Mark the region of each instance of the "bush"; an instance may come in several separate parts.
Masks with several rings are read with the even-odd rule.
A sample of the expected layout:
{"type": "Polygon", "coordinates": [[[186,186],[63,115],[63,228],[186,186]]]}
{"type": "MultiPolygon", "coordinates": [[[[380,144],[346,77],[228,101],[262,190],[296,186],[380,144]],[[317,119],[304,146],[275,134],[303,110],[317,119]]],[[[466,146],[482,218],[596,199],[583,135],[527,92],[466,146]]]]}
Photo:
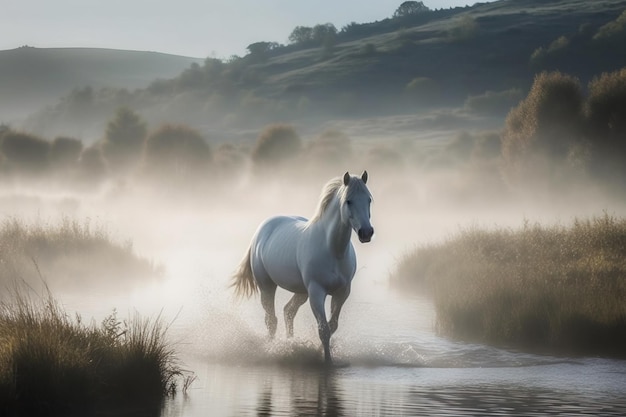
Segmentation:
{"type": "Polygon", "coordinates": [[[553,171],[566,160],[570,149],[583,141],[583,97],[580,84],[577,78],[557,72],[544,72],[536,76],[529,93],[507,116],[502,137],[502,149],[505,173],[510,182],[517,184],[525,182],[535,182],[539,175],[543,180],[553,178],[553,171]]]}
{"type": "Polygon", "coordinates": [[[48,166],[50,147],[50,143],[42,138],[27,133],[14,131],[7,131],[2,136],[2,140],[0,144],[0,150],[6,159],[5,161],[11,171],[16,173],[28,175],[37,175],[43,173],[48,166]]]}
{"type": "Polygon", "coordinates": [[[67,137],[56,137],[51,144],[49,157],[50,163],[52,168],[58,171],[69,171],[77,166],[81,153],[83,150],[83,143],[78,139],[67,137]]]}
{"type": "Polygon", "coordinates": [[[592,39],[596,40],[613,40],[617,38],[623,38],[626,34],[626,10],[624,10],[616,19],[606,24],[599,28],[597,32],[592,39]]]}
{"type": "Polygon", "coordinates": [[[589,96],[587,101],[586,112],[589,125],[590,141],[593,149],[596,172],[602,172],[605,179],[613,176],[613,180],[621,181],[625,172],[624,167],[626,160],[626,67],[618,71],[603,74],[599,77],[594,78],[589,84],[589,96]]]}
{"type": "Polygon", "coordinates": [[[586,354],[605,354],[624,357],[626,353],[626,305],[622,302],[626,296],[626,262],[623,256],[623,249],[626,245],[626,220],[620,220],[607,215],[590,220],[576,220],[570,227],[530,225],[526,222],[521,230],[497,229],[491,231],[474,229],[465,230],[441,244],[422,247],[409,254],[401,261],[392,277],[392,284],[397,287],[429,292],[434,297],[438,328],[445,334],[469,340],[545,351],[586,354]]]}
{"type": "Polygon", "coordinates": [[[117,110],[115,118],[108,123],[106,131],[106,136],[102,146],[103,155],[108,163],[111,170],[116,173],[124,174],[138,164],[141,154],[143,145],[147,131],[146,125],[135,112],[126,107],[122,107],[117,110]]]}
{"type": "Polygon", "coordinates": [[[101,152],[100,148],[96,146],[92,146],[83,150],[80,157],[78,165],[79,171],[79,176],[78,180],[85,185],[90,186],[99,183],[105,179],[107,172],[107,166],[101,152]]]}
{"type": "Polygon", "coordinates": [[[209,145],[198,131],[183,125],[163,125],[149,136],[146,141],[143,158],[143,168],[145,173],[160,180],[180,185],[181,182],[194,182],[207,174],[212,161],[212,153],[209,145]]]}
{"type": "Polygon", "coordinates": [[[256,144],[252,152],[252,160],[257,167],[264,169],[276,168],[282,165],[298,156],[302,149],[302,141],[293,126],[284,124],[275,124],[265,127],[257,139],[256,144]]]}
{"type": "Polygon", "coordinates": [[[352,156],[352,144],[350,139],[344,132],[337,130],[331,129],[325,131],[320,135],[314,139],[308,144],[306,153],[307,159],[317,167],[332,169],[335,172],[344,168],[341,165],[346,163],[352,156]]]}
{"type": "Polygon", "coordinates": [[[465,109],[474,113],[496,116],[508,113],[512,107],[519,103],[523,97],[521,89],[514,88],[507,90],[495,92],[493,91],[487,91],[483,94],[468,97],[465,101],[464,106],[465,109]]]}

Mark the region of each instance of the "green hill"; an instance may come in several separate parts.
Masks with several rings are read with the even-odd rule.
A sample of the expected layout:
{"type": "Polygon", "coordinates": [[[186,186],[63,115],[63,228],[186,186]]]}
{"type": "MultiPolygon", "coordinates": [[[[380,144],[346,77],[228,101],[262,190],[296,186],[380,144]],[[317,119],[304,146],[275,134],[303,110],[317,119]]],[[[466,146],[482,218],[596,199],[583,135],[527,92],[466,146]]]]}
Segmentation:
{"type": "MultiPolygon", "coordinates": [[[[482,109],[492,109],[501,118],[529,87],[535,75],[544,70],[560,70],[576,76],[584,83],[599,74],[626,66],[626,29],[625,20],[626,0],[501,0],[490,3],[478,3],[471,7],[435,10],[363,24],[351,24],[320,41],[313,39],[284,46],[262,41],[249,55],[224,62],[216,59],[206,59],[203,64],[192,64],[175,78],[153,82],[148,87],[130,94],[112,94],[110,89],[82,94],[76,92],[29,119],[28,127],[40,132],[57,132],[77,123],[82,131],[103,124],[120,105],[129,106],[140,112],[149,122],[170,121],[192,124],[206,130],[219,130],[234,126],[252,128],[276,120],[317,121],[343,117],[359,117],[414,113],[434,108],[463,106],[470,97],[471,104],[483,99],[482,109]]],[[[117,63],[107,61],[107,67],[116,68],[117,63]]]]}
{"type": "Polygon", "coordinates": [[[65,95],[74,89],[89,86],[96,88],[104,87],[134,89],[146,87],[150,82],[158,78],[173,78],[193,62],[201,63],[202,59],[178,56],[154,52],[148,52],[82,48],[44,48],[23,47],[15,49],[0,51],[0,121],[14,117],[26,111],[32,111],[65,95]]]}

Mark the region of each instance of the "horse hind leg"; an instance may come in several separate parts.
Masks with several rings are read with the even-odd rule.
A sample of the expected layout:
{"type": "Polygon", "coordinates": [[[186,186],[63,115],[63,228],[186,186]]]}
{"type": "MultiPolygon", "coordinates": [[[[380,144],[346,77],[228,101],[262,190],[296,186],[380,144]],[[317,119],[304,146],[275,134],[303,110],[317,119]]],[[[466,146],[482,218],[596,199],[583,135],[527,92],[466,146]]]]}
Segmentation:
{"type": "Polygon", "coordinates": [[[268,329],[270,338],[274,338],[276,332],[277,324],[277,318],[275,314],[275,300],[276,286],[275,287],[261,289],[261,302],[263,307],[265,311],[265,322],[268,329]]]}
{"type": "Polygon", "coordinates": [[[304,293],[294,293],[293,297],[289,301],[284,308],[284,316],[285,320],[287,337],[293,337],[293,324],[295,316],[299,308],[306,302],[308,298],[308,294],[304,293]]]}

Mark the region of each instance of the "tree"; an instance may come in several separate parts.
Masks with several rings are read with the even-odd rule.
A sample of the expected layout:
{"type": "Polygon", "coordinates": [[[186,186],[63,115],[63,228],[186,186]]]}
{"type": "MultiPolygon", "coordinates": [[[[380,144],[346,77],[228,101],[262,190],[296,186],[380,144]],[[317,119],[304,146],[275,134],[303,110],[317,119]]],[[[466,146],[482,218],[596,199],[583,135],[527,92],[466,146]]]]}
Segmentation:
{"type": "Polygon", "coordinates": [[[299,154],[302,148],[302,142],[292,125],[280,124],[273,124],[264,128],[257,140],[255,147],[252,153],[252,160],[257,166],[267,168],[274,168],[293,158],[299,154]]]}
{"type": "Polygon", "coordinates": [[[212,153],[210,147],[199,132],[189,127],[182,125],[171,125],[167,124],[162,126],[148,137],[145,144],[143,166],[145,173],[153,177],[176,184],[195,180],[205,174],[212,160],[212,153]]]}
{"type": "Polygon", "coordinates": [[[586,114],[589,127],[590,141],[593,153],[594,170],[608,179],[617,182],[621,182],[626,171],[626,68],[610,73],[604,73],[590,82],[588,87],[589,95],[586,105],[586,114]]]}
{"type": "Polygon", "coordinates": [[[291,43],[298,44],[304,44],[313,41],[313,28],[309,27],[301,26],[296,26],[291,33],[288,38],[291,43]]]}
{"type": "Polygon", "coordinates": [[[68,170],[75,166],[78,162],[82,151],[83,151],[83,143],[78,139],[60,136],[55,138],[52,143],[50,149],[49,158],[52,168],[59,170],[68,170]]]}
{"type": "Polygon", "coordinates": [[[12,131],[8,131],[3,134],[0,146],[0,152],[5,156],[7,164],[11,170],[24,174],[39,174],[45,171],[48,166],[49,159],[50,143],[43,139],[27,133],[12,131]]]}
{"type": "Polygon", "coordinates": [[[566,161],[569,153],[575,145],[582,143],[583,119],[583,97],[579,79],[559,72],[544,72],[537,75],[529,93],[507,116],[502,137],[502,151],[505,164],[505,172],[511,181],[516,182],[523,180],[533,182],[539,174],[545,179],[546,170],[553,170],[566,161]]]}
{"type": "Polygon", "coordinates": [[[431,11],[422,1],[405,1],[397,8],[393,15],[393,18],[400,18],[414,15],[431,11]]]}
{"type": "Polygon", "coordinates": [[[268,42],[262,41],[260,42],[256,42],[249,45],[245,48],[249,51],[249,55],[256,60],[265,60],[270,52],[280,46],[277,42],[268,42]]]}
{"type": "Polygon", "coordinates": [[[145,139],[147,130],[145,122],[143,122],[138,114],[126,107],[122,107],[117,110],[115,118],[108,123],[106,131],[106,137],[102,145],[102,149],[103,155],[109,164],[110,168],[119,174],[126,174],[130,170],[136,166],[140,159],[143,143],[145,139]]]}

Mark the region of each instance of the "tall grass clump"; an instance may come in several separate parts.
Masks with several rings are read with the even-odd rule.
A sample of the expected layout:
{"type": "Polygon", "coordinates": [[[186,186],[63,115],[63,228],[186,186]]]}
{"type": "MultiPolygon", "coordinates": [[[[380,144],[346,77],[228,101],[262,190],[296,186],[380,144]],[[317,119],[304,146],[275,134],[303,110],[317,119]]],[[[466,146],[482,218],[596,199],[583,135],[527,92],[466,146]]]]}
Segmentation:
{"type": "Polygon", "coordinates": [[[392,278],[393,286],[427,292],[433,296],[439,330],[445,334],[462,339],[548,352],[602,355],[626,357],[626,235],[626,220],[605,215],[587,220],[576,219],[571,226],[543,226],[526,222],[520,230],[500,228],[494,230],[468,229],[440,244],[425,246],[407,255],[399,264],[392,278]]]}
{"type": "Polygon", "coordinates": [[[30,283],[38,281],[38,271],[32,267],[34,261],[45,271],[48,282],[55,284],[78,284],[76,277],[80,277],[80,285],[100,283],[126,285],[138,279],[156,278],[162,273],[161,269],[152,262],[136,255],[130,242],[122,243],[116,242],[104,226],[94,224],[88,219],[82,222],[68,217],[61,218],[59,222],[49,223],[42,221],[27,222],[19,218],[11,217],[0,222],[0,283],[10,282],[15,277],[20,277],[30,283]]]}
{"type": "Polygon", "coordinates": [[[175,393],[182,381],[183,391],[191,381],[191,374],[180,367],[173,350],[166,340],[166,327],[159,318],[152,320],[136,317],[124,322],[118,320],[115,311],[99,325],[83,323],[80,316],[73,318],[66,314],[49,292],[41,297],[30,294],[21,287],[13,291],[11,301],[0,302],[0,415],[14,416],[21,415],[84,415],[96,412],[133,409],[158,411],[164,398],[175,393]]]}

